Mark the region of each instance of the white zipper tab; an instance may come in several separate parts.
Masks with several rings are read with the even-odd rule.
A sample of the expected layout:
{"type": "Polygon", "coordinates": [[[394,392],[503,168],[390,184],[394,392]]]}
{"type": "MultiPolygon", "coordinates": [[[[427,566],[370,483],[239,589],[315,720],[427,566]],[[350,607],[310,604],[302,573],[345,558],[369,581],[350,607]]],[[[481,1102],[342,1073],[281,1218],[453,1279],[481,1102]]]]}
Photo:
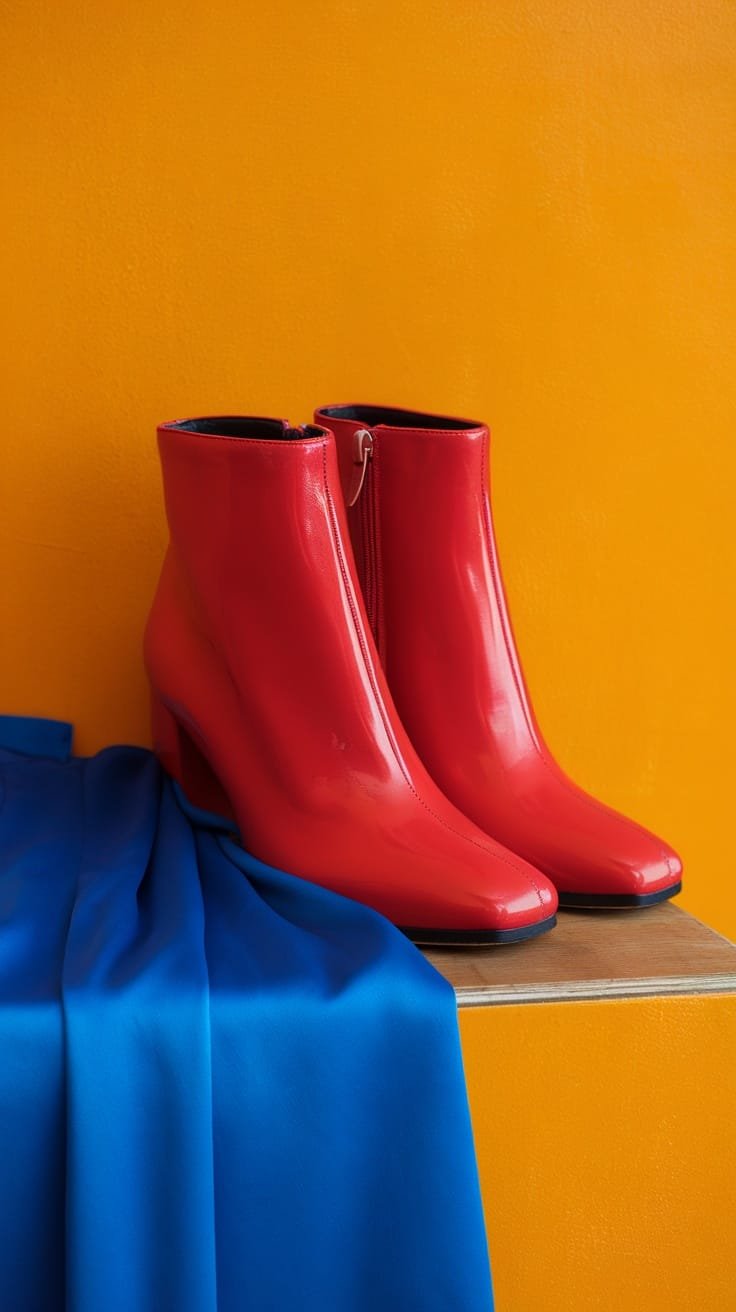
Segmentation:
{"type": "Polygon", "coordinates": [[[356,490],[347,504],[351,507],[355,505],[362,491],[366,475],[368,463],[373,454],[373,435],[369,429],[359,429],[354,433],[353,442],[353,463],[361,466],[358,484],[356,490]]]}

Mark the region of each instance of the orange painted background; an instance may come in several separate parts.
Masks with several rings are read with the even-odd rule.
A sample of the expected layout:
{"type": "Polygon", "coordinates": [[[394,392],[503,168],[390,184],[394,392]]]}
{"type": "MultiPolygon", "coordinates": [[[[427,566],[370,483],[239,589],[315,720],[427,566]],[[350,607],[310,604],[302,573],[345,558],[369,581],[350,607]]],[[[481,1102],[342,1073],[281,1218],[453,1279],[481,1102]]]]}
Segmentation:
{"type": "Polygon", "coordinates": [[[488,418],[495,432],[494,499],[516,629],[539,716],[562,762],[582,783],[672,839],[687,860],[686,906],[727,933],[736,934],[732,862],[736,783],[733,753],[736,653],[734,606],[734,122],[736,106],[736,11],[729,0],[492,0],[319,0],[255,5],[243,0],[6,1],[2,6],[4,417],[1,442],[2,552],[0,695],[3,710],[73,717],[81,751],[114,741],[147,741],[147,710],[139,641],[165,538],[153,432],[158,419],[221,410],[272,412],[305,421],[316,402],[370,398],[488,418]]]}
{"type": "Polygon", "coordinates": [[[461,1008],[460,1028],[489,1234],[497,1312],[732,1312],[736,1282],[736,1254],[733,1246],[736,1160],[732,1111],[736,1098],[736,998],[710,996],[461,1008]]]}

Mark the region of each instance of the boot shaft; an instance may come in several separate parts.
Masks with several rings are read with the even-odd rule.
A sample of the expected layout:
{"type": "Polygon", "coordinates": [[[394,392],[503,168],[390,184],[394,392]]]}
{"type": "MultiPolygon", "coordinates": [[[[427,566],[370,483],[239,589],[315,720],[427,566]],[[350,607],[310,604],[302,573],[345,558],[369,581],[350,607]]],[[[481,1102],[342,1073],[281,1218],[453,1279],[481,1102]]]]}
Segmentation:
{"type": "Polygon", "coordinates": [[[538,733],[516,650],[499,566],[490,499],[490,437],[487,425],[459,418],[374,406],[328,406],[316,411],[316,420],[330,426],[335,434],[346,500],[353,500],[361,474],[355,434],[365,428],[370,434],[370,454],[363,485],[347,514],[357,566],[382,664],[401,715],[421,755],[424,717],[414,714],[414,707],[435,705],[449,724],[457,717],[483,727],[468,702],[489,707],[509,757],[533,749],[538,733]]]}
{"type": "MultiPolygon", "coordinates": [[[[223,593],[239,595],[244,587],[257,588],[266,555],[270,557],[269,590],[288,599],[289,580],[280,570],[280,563],[290,548],[285,539],[307,520],[314,487],[324,487],[331,453],[324,451],[329,435],[317,426],[294,428],[283,420],[257,417],[219,416],[161,424],[157,432],[167,519],[170,537],[167,566],[209,634],[217,634],[228,621],[223,604],[223,593]],[[270,536],[284,543],[284,555],[280,557],[270,536]]],[[[293,580],[294,553],[288,556],[293,580]]],[[[317,540],[324,536],[324,524],[320,525],[317,540]]]]}
{"type": "Polygon", "coordinates": [[[282,789],[294,796],[319,789],[328,778],[330,795],[356,777],[383,779],[423,772],[395,712],[369,628],[352,554],[332,434],[319,426],[292,428],[281,420],[215,417],[162,424],[158,432],[170,542],[146,631],[144,650],[150,681],[181,718],[185,707],[191,733],[201,736],[196,713],[187,707],[196,680],[196,703],[207,720],[216,709],[218,724],[242,709],[242,736],[258,747],[251,771],[270,778],[274,794],[282,789]]]}

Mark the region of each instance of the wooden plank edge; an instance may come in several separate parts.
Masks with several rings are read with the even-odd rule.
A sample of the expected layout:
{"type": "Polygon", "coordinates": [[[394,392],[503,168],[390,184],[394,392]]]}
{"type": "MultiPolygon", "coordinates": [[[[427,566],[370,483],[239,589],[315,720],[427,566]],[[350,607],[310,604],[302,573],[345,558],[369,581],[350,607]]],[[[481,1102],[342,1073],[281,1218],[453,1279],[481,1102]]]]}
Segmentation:
{"type": "Polygon", "coordinates": [[[676,976],[578,981],[562,981],[558,983],[485,985],[476,987],[462,986],[455,989],[458,1007],[474,1007],[534,1003],[578,1001],[600,1001],[659,996],[694,996],[720,994],[727,995],[736,994],[736,974],[728,973],[703,976],[676,976]]]}

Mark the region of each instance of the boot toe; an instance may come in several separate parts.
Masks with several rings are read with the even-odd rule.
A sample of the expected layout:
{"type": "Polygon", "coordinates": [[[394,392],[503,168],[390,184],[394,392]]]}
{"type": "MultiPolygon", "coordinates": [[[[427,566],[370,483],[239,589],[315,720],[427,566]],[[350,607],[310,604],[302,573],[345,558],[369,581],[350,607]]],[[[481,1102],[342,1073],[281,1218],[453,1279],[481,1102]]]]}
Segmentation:
{"type": "MultiPolygon", "coordinates": [[[[515,943],[538,936],[555,926],[558,896],[554,887],[545,876],[532,867],[521,863],[507,866],[500,878],[498,869],[488,871],[489,877],[480,888],[477,884],[461,892],[458,885],[456,897],[442,908],[436,908],[432,928],[403,928],[416,943],[426,945],[483,946],[515,943]]],[[[426,906],[421,910],[426,914],[426,906]]]]}
{"type": "Polygon", "coordinates": [[[632,872],[632,881],[635,886],[633,890],[638,896],[647,896],[664,890],[681,882],[682,872],[682,863],[679,857],[671,848],[663,846],[660,852],[640,863],[639,868],[632,872]]]}
{"type": "Polygon", "coordinates": [[[529,925],[535,925],[553,917],[558,907],[558,894],[552,882],[542,873],[527,863],[519,863],[499,890],[488,893],[483,902],[483,918],[488,929],[514,929],[529,925]]]}
{"type": "Polygon", "coordinates": [[[560,901],[563,906],[591,906],[632,907],[649,905],[673,897],[680,887],[682,874],[682,864],[675,851],[646,833],[633,850],[616,851],[614,847],[598,855],[598,859],[591,853],[586,864],[581,864],[576,874],[558,879],[560,901]]]}
{"type": "Polygon", "coordinates": [[[535,824],[528,826],[536,840],[526,857],[535,861],[556,884],[562,905],[592,906],[643,905],[674,895],[681,879],[683,865],[674,850],[651,831],[588,795],[561,775],[550,775],[545,781],[545,789],[535,794],[535,824]]]}

